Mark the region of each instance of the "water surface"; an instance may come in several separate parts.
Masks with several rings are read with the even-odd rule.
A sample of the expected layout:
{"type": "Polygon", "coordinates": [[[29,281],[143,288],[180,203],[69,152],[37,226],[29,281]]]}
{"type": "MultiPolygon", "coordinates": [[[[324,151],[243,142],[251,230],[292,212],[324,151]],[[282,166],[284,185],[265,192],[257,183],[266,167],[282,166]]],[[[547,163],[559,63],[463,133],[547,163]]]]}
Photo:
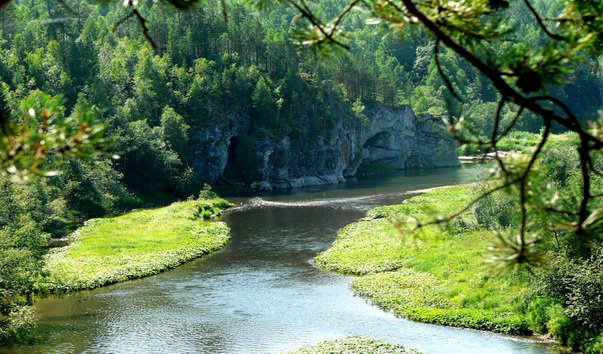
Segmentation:
{"type": "Polygon", "coordinates": [[[49,298],[37,302],[39,325],[36,344],[9,349],[13,353],[52,352],[130,353],[135,352],[269,353],[292,350],[304,345],[351,335],[366,335],[397,343],[429,353],[552,353],[550,345],[526,338],[505,336],[485,332],[417,323],[399,318],[353,295],[349,288],[352,278],[318,270],[312,263],[312,257],[332,244],[339,228],[362,217],[367,210],[378,205],[397,203],[407,197],[409,191],[441,185],[461,183],[475,178],[476,169],[466,167],[415,172],[391,177],[357,181],[336,186],[307,188],[286,193],[249,198],[230,198],[243,205],[227,213],[224,218],[232,230],[233,240],[224,250],[203,259],[197,260],[160,275],[58,298],[49,298]]]}

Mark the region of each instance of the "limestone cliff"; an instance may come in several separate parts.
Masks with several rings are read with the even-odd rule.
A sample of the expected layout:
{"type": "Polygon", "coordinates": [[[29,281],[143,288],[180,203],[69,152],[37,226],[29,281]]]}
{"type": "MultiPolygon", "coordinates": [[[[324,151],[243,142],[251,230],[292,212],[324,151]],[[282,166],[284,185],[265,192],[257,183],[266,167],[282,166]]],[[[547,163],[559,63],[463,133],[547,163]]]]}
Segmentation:
{"type": "MultiPolygon", "coordinates": [[[[249,159],[250,152],[254,163],[250,170],[237,172],[242,177],[253,175],[251,187],[262,190],[299,187],[343,182],[348,178],[355,176],[360,165],[364,163],[375,163],[386,164],[396,169],[427,167],[453,166],[459,164],[455,151],[455,142],[449,138],[439,122],[431,117],[417,117],[409,106],[393,109],[380,106],[366,108],[365,114],[368,119],[361,121],[355,120],[343,113],[333,126],[317,136],[303,136],[290,134],[279,138],[267,136],[254,136],[253,151],[247,151],[245,158],[249,159]]],[[[242,155],[240,148],[240,139],[248,117],[231,115],[227,123],[196,132],[193,137],[195,149],[192,164],[199,178],[211,182],[233,182],[232,173],[227,173],[230,164],[242,155]]]]}

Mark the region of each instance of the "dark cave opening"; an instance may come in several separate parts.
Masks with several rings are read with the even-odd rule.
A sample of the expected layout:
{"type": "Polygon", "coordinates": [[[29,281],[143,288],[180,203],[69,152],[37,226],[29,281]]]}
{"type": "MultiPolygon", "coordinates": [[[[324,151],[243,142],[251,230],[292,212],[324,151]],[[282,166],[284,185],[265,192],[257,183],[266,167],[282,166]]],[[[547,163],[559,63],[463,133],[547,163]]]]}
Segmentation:
{"type": "Polygon", "coordinates": [[[238,153],[240,142],[238,137],[235,136],[229,139],[229,145],[227,151],[228,154],[227,161],[224,171],[224,177],[231,179],[237,177],[238,153]]]}

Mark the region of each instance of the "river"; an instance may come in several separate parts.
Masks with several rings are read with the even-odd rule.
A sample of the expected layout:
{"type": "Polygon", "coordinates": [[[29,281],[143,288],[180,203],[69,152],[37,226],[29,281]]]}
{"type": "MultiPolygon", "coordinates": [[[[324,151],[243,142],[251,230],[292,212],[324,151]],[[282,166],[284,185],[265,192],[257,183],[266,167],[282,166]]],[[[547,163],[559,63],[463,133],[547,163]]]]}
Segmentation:
{"type": "Polygon", "coordinates": [[[500,335],[487,332],[418,323],[399,318],[353,295],[348,285],[353,278],[318,270],[312,263],[313,256],[331,245],[339,228],[362,217],[366,211],[378,205],[398,203],[408,196],[409,191],[443,185],[462,183],[476,178],[477,167],[416,171],[385,178],[367,179],[334,186],[307,188],[286,193],[251,197],[235,197],[229,198],[242,205],[226,213],[224,219],[232,229],[232,242],[222,251],[158,275],[61,297],[40,300],[36,306],[39,325],[35,344],[10,348],[10,353],[53,352],[127,353],[136,352],[269,353],[286,351],[324,340],[354,335],[370,336],[414,348],[426,353],[554,353],[550,345],[534,339],[500,335]]]}

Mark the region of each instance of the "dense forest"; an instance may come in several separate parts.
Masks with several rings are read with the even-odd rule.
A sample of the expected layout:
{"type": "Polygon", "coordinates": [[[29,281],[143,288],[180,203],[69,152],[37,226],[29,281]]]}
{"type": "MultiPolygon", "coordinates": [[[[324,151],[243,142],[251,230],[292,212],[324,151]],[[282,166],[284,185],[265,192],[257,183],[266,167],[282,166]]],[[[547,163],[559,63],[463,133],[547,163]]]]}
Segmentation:
{"type": "MultiPolygon", "coordinates": [[[[190,164],[195,144],[194,135],[205,128],[228,122],[229,115],[237,114],[251,117],[239,142],[240,154],[231,173],[232,181],[250,182],[259,157],[255,153],[258,136],[290,136],[301,144],[329,128],[335,120],[333,106],[345,107],[347,120],[361,120],[365,106],[401,107],[409,104],[415,112],[437,116],[466,116],[468,127],[479,135],[489,135],[499,95],[484,76],[451,51],[441,51],[440,62],[463,97],[464,105],[455,103],[433,60],[434,40],[418,29],[400,36],[387,35],[377,27],[365,26],[365,15],[357,12],[345,19],[344,28],[354,39],[349,50],[338,50],[328,55],[296,44],[302,23],[295,9],[283,6],[257,12],[237,3],[229,3],[227,20],[218,1],[210,1],[191,11],[181,12],[162,2],[147,2],[138,7],[148,21],[153,48],[136,19],[123,20],[128,11],[116,4],[91,4],[77,0],[66,7],[57,2],[26,0],[12,3],[0,10],[0,107],[15,120],[46,110],[58,120],[85,115],[105,128],[106,153],[92,161],[58,157],[51,162],[62,171],[57,177],[17,181],[3,174],[0,181],[0,342],[18,339],[31,323],[25,313],[33,300],[48,239],[64,236],[87,219],[115,214],[151,203],[165,203],[197,193],[201,184],[190,164]]],[[[603,56],[572,64],[578,67],[567,85],[550,87],[551,94],[567,102],[583,123],[595,119],[603,105],[603,56]]],[[[509,20],[515,29],[499,46],[504,53],[507,44],[521,42],[528,48],[545,40],[535,21],[519,3],[513,3],[509,20]]],[[[313,5],[320,14],[332,15],[345,4],[339,0],[323,0],[313,5]]],[[[558,1],[538,0],[534,5],[544,16],[556,16],[559,11],[558,1]]],[[[543,122],[527,113],[518,130],[539,133],[543,122]]],[[[503,120],[511,121],[518,108],[504,107],[503,120]]]]}

